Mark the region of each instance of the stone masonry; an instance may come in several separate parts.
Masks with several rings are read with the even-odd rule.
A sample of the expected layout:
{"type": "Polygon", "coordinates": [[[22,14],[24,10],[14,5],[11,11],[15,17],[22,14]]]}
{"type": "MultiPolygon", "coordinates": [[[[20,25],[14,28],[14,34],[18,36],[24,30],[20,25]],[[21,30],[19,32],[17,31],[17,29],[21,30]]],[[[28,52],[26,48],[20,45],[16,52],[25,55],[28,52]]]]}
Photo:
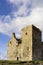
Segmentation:
{"type": "Polygon", "coordinates": [[[21,30],[22,34],[20,39],[17,39],[14,32],[13,34],[12,32],[12,36],[8,44],[7,49],[7,54],[8,60],[13,60],[16,61],[14,60],[27,61],[36,60],[40,60],[41,59],[42,61],[43,57],[43,42],[41,40],[41,33],[40,29],[39,29],[33,25],[31,25],[26,27],[25,27],[21,30]]]}

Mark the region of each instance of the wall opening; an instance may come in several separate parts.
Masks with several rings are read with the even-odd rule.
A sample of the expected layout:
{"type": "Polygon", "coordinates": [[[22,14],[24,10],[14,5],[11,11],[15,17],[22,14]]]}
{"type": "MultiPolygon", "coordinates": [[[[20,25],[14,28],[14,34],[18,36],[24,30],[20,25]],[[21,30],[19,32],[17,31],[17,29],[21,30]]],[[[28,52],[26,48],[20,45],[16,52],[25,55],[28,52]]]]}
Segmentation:
{"type": "Polygon", "coordinates": [[[27,35],[27,31],[25,34],[27,35]]]}
{"type": "Polygon", "coordinates": [[[17,60],[19,60],[19,57],[17,57],[17,60]]]}

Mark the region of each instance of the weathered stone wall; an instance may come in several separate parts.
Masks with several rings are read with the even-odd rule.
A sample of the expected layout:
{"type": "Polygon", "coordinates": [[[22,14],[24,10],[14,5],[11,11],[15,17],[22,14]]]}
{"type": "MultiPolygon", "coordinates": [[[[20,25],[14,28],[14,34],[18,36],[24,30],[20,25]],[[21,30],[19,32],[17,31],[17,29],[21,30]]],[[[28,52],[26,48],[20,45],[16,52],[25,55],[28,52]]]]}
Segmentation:
{"type": "Polygon", "coordinates": [[[14,34],[12,34],[12,37],[8,44],[8,60],[17,60],[17,58],[20,60],[24,61],[25,59],[25,61],[32,60],[32,26],[31,26],[24,28],[22,31],[22,41],[19,45],[18,42],[16,39],[14,34]]]}
{"type": "Polygon", "coordinates": [[[8,60],[18,60],[19,59],[20,61],[21,57],[21,40],[17,39],[16,38],[14,33],[13,32],[11,39],[8,44],[7,54],[8,58],[8,60]],[[17,42],[17,40],[18,40],[18,41],[17,42]]]}
{"type": "Polygon", "coordinates": [[[37,29],[34,25],[32,29],[34,30],[32,30],[33,32],[32,31],[33,35],[32,34],[33,39],[32,37],[33,41],[32,39],[33,43],[32,42],[33,45],[33,49],[32,47],[33,51],[33,60],[36,60],[41,59],[41,51],[40,47],[41,41],[41,32],[38,28],[37,29]]]}
{"type": "Polygon", "coordinates": [[[17,60],[17,56],[18,52],[17,50],[18,50],[17,46],[18,44],[15,38],[14,34],[13,32],[12,37],[8,44],[8,51],[7,49],[8,60],[17,60]]]}
{"type": "Polygon", "coordinates": [[[24,61],[37,60],[42,59],[42,57],[43,53],[42,55],[43,50],[43,46],[41,45],[43,45],[41,41],[41,31],[37,28],[35,26],[31,25],[32,26],[28,26],[26,27],[21,30],[22,32],[22,34],[21,39],[17,39],[14,33],[13,33],[11,38],[8,44],[8,51],[7,49],[8,60],[17,60],[24,61]]]}
{"type": "Polygon", "coordinates": [[[23,60],[27,61],[32,60],[32,26],[27,27],[29,26],[26,27],[22,29],[22,60],[23,60]]]}
{"type": "Polygon", "coordinates": [[[43,43],[42,41],[40,45],[41,53],[41,58],[43,61],[43,43]]]}

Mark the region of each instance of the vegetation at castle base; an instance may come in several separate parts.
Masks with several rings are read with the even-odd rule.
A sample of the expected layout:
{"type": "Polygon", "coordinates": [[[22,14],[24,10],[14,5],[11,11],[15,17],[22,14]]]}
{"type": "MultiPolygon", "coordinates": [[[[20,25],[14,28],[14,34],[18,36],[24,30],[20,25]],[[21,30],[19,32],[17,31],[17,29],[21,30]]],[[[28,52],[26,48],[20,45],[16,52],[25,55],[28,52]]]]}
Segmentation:
{"type": "Polygon", "coordinates": [[[43,65],[43,60],[41,61],[12,61],[4,60],[0,60],[0,65],[43,65]]]}

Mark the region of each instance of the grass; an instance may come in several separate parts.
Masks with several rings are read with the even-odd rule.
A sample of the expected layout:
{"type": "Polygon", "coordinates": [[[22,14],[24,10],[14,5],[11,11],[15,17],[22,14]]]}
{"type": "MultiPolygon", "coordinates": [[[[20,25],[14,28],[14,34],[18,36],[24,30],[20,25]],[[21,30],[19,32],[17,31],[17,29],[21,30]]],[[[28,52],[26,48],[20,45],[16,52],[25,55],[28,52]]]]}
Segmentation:
{"type": "Polygon", "coordinates": [[[43,65],[43,60],[39,60],[33,61],[16,61],[10,60],[12,61],[6,60],[0,60],[0,65],[43,65]]]}

